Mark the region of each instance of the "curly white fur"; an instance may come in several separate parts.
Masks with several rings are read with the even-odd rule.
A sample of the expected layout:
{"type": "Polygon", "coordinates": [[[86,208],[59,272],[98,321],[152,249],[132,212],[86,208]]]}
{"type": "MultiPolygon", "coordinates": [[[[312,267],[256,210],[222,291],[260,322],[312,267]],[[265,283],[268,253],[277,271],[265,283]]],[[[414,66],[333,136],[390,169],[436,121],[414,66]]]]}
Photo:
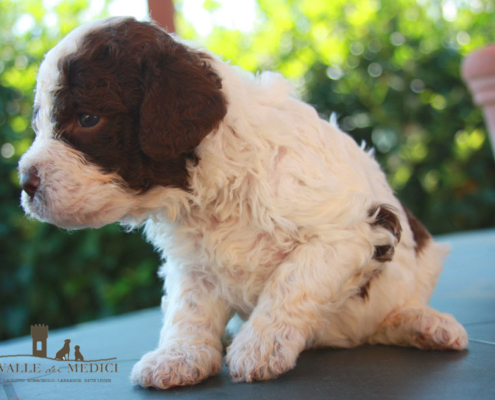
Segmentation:
{"type": "Polygon", "coordinates": [[[234,381],[269,380],[294,367],[301,350],[319,346],[353,347],[363,343],[381,343],[439,349],[464,349],[467,345],[466,331],[452,318],[426,306],[438,278],[447,249],[431,240],[418,256],[405,212],[390,188],[377,162],[337,127],[319,118],[315,110],[294,97],[290,86],[280,75],[269,73],[253,76],[214,58],[211,64],[223,80],[223,90],[229,104],[228,113],[218,129],[207,136],[196,150],[201,162],[189,165],[191,192],[159,186],[139,197],[127,189],[118,176],[108,176],[83,160],[80,154],[53,138],[53,127],[47,116],[50,110],[50,90],[56,85],[57,73],[52,60],[69,51],[77,51],[73,37],[63,41],[50,53],[40,71],[36,100],[40,108],[37,140],[20,162],[20,171],[26,171],[35,164],[42,177],[40,204],[34,204],[23,194],[23,207],[33,216],[65,227],[98,226],[117,221],[131,227],[145,223],[146,236],[167,259],[159,274],[164,277],[168,303],[158,348],[144,356],[132,371],[132,382],[161,389],[197,383],[220,370],[222,357],[221,339],[227,323],[235,312],[247,320],[228,349],[226,359],[234,381]],[[400,242],[389,230],[373,225],[369,210],[380,203],[393,207],[403,228],[400,242]],[[384,264],[373,259],[375,246],[395,245],[394,259],[384,264]],[[359,290],[378,269],[382,273],[370,283],[368,300],[358,296],[359,290]]]}

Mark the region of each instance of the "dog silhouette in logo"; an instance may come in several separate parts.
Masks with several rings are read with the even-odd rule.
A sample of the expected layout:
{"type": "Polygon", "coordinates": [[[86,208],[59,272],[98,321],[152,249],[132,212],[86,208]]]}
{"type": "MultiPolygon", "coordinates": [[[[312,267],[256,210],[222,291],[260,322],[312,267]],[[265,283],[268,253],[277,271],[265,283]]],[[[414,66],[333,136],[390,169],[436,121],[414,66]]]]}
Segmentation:
{"type": "Polygon", "coordinates": [[[75,348],[75,361],[84,361],[84,358],[79,349],[80,349],[80,346],[76,345],[75,348]]]}
{"type": "Polygon", "coordinates": [[[70,339],[66,339],[63,347],[56,353],[56,357],[54,357],[58,360],[67,360],[69,359],[70,347],[70,339]]]}

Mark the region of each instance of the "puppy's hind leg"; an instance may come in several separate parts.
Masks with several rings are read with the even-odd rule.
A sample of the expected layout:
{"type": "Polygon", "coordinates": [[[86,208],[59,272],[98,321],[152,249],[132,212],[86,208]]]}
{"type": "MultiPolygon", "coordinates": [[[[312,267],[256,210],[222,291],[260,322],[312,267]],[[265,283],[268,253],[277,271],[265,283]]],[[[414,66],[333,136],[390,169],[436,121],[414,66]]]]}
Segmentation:
{"type": "Polygon", "coordinates": [[[325,322],[324,317],[340,303],[341,289],[361,265],[366,265],[373,253],[373,248],[363,243],[359,237],[353,235],[350,239],[331,244],[327,244],[314,240],[299,246],[275,271],[268,280],[255,308],[249,319],[242,327],[227,350],[226,362],[234,381],[251,381],[272,379],[293,368],[301,351],[308,347],[325,322]]]}
{"type": "Polygon", "coordinates": [[[468,337],[464,328],[452,315],[439,312],[426,305],[410,304],[397,309],[390,313],[381,324],[378,330],[368,341],[372,344],[380,343],[383,344],[403,346],[413,346],[421,349],[440,350],[464,350],[468,344],[468,337]]]}

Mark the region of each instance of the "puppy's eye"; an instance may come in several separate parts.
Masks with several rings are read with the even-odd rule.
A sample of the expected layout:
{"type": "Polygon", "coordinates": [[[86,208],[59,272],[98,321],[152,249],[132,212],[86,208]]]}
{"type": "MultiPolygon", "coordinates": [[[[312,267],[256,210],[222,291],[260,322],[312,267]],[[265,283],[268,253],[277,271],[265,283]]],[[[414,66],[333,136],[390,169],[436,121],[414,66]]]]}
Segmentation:
{"type": "Polygon", "coordinates": [[[81,127],[88,128],[92,127],[98,124],[100,120],[100,117],[98,116],[86,114],[79,114],[78,117],[78,123],[81,127]]]}

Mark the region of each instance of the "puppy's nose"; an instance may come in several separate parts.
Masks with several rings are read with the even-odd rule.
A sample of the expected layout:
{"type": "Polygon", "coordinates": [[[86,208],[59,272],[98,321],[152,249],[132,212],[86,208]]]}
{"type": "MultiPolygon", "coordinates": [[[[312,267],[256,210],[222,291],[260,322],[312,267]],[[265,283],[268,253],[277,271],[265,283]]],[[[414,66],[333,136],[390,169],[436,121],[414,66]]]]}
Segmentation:
{"type": "Polygon", "coordinates": [[[36,168],[31,168],[27,173],[23,173],[20,179],[20,186],[30,197],[34,196],[40,184],[40,178],[37,172],[38,172],[36,168]]]}

